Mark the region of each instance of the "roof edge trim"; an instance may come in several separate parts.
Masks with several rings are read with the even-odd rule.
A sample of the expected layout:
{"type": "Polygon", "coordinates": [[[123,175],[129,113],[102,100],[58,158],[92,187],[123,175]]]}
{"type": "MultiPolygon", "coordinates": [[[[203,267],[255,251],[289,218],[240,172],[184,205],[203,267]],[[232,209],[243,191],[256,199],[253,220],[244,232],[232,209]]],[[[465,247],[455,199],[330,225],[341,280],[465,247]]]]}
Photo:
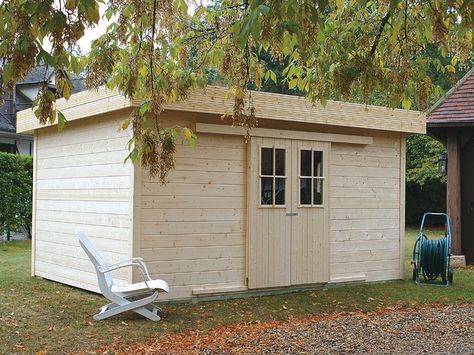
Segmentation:
{"type": "MultiPolygon", "coordinates": [[[[384,107],[334,101],[329,101],[325,107],[318,103],[311,103],[304,97],[252,91],[252,97],[256,110],[256,117],[263,119],[316,124],[408,133],[426,133],[426,116],[424,112],[398,109],[392,109],[384,107]]],[[[75,94],[67,101],[63,99],[57,100],[56,109],[61,111],[68,121],[75,120],[128,108],[139,106],[143,100],[126,98],[120,93],[102,87],[95,91],[86,91],[75,94]]],[[[227,89],[223,87],[209,86],[205,89],[192,91],[185,100],[165,105],[165,110],[222,115],[233,111],[233,101],[226,99],[227,89]]],[[[52,125],[40,125],[31,109],[18,112],[17,127],[17,132],[26,132],[47,127],[52,125]]]]}

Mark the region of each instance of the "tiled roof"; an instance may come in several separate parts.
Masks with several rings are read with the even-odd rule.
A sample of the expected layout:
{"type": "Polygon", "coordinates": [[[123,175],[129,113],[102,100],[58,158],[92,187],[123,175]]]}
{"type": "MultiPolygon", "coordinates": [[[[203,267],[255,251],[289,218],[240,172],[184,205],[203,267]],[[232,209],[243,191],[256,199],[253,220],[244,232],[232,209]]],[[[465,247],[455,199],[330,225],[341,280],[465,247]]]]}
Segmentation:
{"type": "MultiPolygon", "coordinates": [[[[32,103],[28,97],[24,95],[22,91],[25,85],[38,87],[46,79],[50,87],[54,88],[50,82],[51,78],[54,73],[53,70],[43,65],[41,65],[30,71],[24,80],[17,82],[16,93],[16,107],[14,108],[10,95],[7,93],[4,94],[4,105],[0,107],[0,132],[16,133],[14,111],[23,110],[31,107],[32,103]]],[[[73,86],[73,93],[84,91],[86,88],[84,75],[71,77],[71,79],[73,86]]]]}
{"type": "Polygon", "coordinates": [[[474,66],[452,89],[448,91],[446,95],[435,104],[428,114],[427,119],[428,126],[433,126],[446,124],[455,125],[474,124],[474,66]]]}
{"type": "Polygon", "coordinates": [[[26,75],[25,79],[17,82],[17,84],[35,84],[45,82],[49,82],[50,79],[54,72],[54,70],[50,67],[48,67],[44,65],[40,65],[40,66],[34,68],[26,75]]]}

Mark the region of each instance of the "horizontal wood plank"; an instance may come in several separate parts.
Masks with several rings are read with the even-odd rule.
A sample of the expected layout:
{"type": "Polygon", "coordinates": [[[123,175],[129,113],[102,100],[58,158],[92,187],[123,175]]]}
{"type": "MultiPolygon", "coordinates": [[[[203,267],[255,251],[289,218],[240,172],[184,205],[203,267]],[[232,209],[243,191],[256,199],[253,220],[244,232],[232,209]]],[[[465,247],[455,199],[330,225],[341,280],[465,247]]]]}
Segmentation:
{"type": "MultiPolygon", "coordinates": [[[[369,136],[346,135],[338,134],[315,132],[300,131],[263,128],[254,128],[250,132],[251,136],[273,138],[277,138],[303,140],[327,142],[335,142],[351,144],[367,145],[373,143],[373,138],[369,136]]],[[[202,123],[196,123],[196,131],[201,132],[214,134],[235,135],[245,136],[247,130],[243,127],[234,127],[226,125],[221,125],[202,123]]]]}

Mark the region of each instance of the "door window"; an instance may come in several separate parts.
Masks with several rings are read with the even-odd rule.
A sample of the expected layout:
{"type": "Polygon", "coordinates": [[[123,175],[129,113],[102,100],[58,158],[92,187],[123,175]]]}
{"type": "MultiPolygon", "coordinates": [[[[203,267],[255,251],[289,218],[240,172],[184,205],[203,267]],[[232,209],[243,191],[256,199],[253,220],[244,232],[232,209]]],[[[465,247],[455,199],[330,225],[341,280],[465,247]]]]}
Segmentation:
{"type": "Polygon", "coordinates": [[[323,171],[323,151],[301,149],[300,151],[299,164],[300,168],[299,177],[299,205],[303,207],[318,207],[323,205],[323,184],[324,180],[323,171]]]}
{"type": "Polygon", "coordinates": [[[260,205],[269,207],[284,206],[285,204],[286,182],[286,149],[273,147],[261,147],[260,162],[260,205]]]}

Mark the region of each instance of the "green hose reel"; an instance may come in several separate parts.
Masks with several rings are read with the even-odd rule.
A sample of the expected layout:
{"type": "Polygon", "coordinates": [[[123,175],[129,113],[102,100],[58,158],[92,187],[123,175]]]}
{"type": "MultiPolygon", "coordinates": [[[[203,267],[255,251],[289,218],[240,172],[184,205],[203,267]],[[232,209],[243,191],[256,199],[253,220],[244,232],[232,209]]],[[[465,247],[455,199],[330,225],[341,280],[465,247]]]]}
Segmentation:
{"type": "Polygon", "coordinates": [[[443,213],[425,213],[422,219],[419,234],[414,246],[413,257],[413,281],[419,284],[424,283],[447,286],[453,282],[453,272],[450,266],[451,244],[451,233],[449,219],[448,215],[443,213]],[[445,218],[445,235],[440,239],[429,239],[423,232],[426,220],[428,216],[441,216],[445,218]],[[436,283],[437,278],[441,278],[441,283],[436,283]],[[422,276],[423,280],[419,277],[422,276]]]}

